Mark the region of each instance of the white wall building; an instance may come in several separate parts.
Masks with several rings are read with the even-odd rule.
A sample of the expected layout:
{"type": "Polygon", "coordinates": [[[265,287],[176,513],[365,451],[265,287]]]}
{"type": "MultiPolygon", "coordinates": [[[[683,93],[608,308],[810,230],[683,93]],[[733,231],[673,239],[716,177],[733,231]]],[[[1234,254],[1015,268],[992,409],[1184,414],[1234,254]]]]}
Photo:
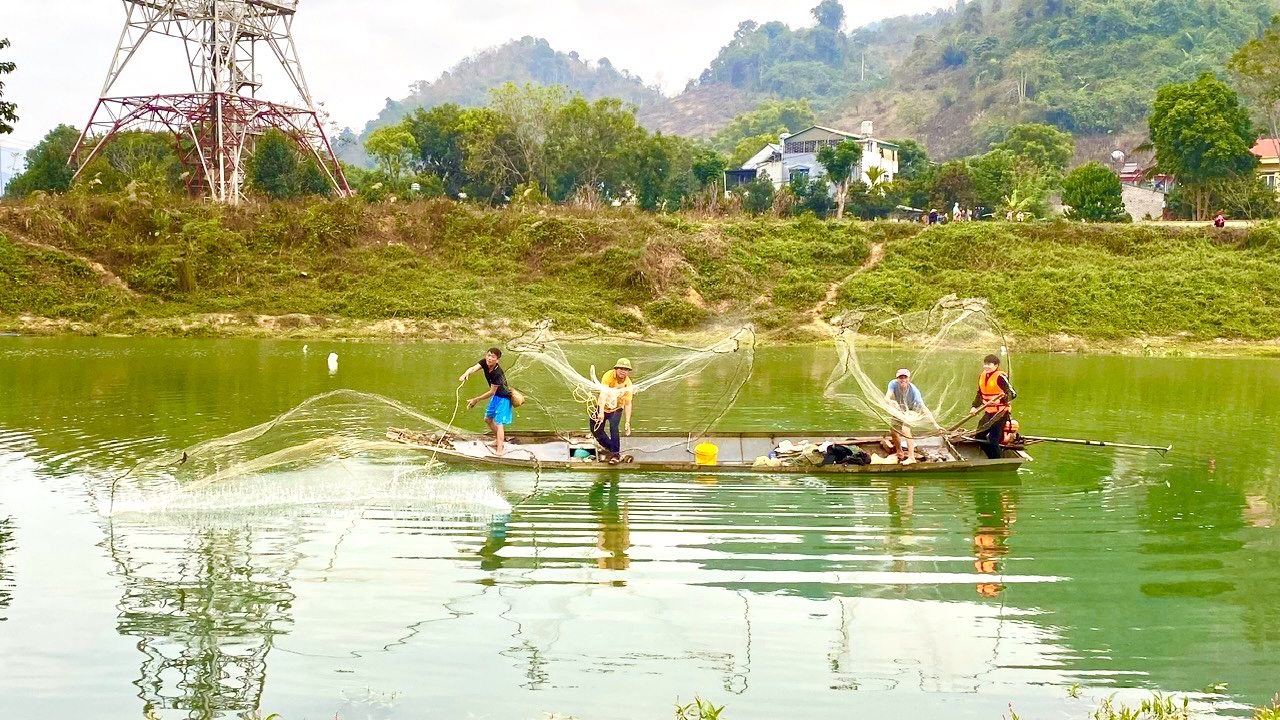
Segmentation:
{"type": "Polygon", "coordinates": [[[899,146],[873,137],[870,121],[862,123],[862,133],[857,134],[820,126],[813,126],[792,135],[783,135],[779,144],[769,144],[744,164],[741,169],[726,172],[726,188],[759,178],[769,177],[776,190],[800,177],[815,179],[825,175],[825,170],[817,158],[817,152],[822,147],[852,140],[860,144],[863,150],[862,158],[853,176],[870,185],[869,168],[880,167],[884,172],[882,180],[887,182],[896,178],[899,171],[899,146]]]}

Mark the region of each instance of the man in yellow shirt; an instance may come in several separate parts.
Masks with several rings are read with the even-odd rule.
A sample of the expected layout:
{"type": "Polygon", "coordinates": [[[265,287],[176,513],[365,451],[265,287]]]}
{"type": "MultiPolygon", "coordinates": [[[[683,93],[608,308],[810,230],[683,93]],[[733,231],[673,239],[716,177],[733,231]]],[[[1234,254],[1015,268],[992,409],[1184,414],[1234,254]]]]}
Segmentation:
{"type": "Polygon", "coordinates": [[[632,392],[624,389],[633,385],[629,375],[632,370],[631,362],[626,358],[620,358],[615,364],[614,368],[605,373],[599,382],[604,387],[599,390],[596,406],[592,409],[591,426],[593,435],[609,454],[608,463],[617,464],[621,458],[620,450],[619,421],[625,419],[624,432],[628,437],[631,433],[632,392]]]}

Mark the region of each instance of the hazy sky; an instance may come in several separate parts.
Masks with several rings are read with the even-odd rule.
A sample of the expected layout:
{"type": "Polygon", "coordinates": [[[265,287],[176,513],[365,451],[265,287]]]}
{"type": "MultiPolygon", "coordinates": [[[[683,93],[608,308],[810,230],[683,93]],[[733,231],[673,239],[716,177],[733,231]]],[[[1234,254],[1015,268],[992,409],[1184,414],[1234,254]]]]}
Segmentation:
{"type": "MultiPolygon", "coordinates": [[[[470,2],[425,2],[421,0],[302,0],[293,29],[310,89],[339,125],[360,129],[382,109],[386,99],[406,97],[410,82],[433,79],[467,55],[524,35],[547,38],[555,49],[593,59],[603,57],[652,83],[661,80],[668,94],[675,94],[707,65],[742,20],[779,20],[796,27],[813,23],[809,11],[819,0],[650,0],[646,2],[610,2],[603,0],[474,0],[470,2]]],[[[10,149],[26,150],[58,123],[85,124],[98,96],[126,15],[119,0],[0,0],[0,35],[13,43],[0,57],[18,63],[18,70],[6,78],[5,99],[18,103],[20,119],[13,136],[0,136],[0,161],[7,172],[10,149]]],[[[181,41],[156,36],[148,39],[112,94],[190,90],[181,41]]],[[[944,0],[843,0],[850,26],[862,25],[884,17],[928,11],[949,3],[944,0]]],[[[267,73],[262,98],[296,103],[296,93],[267,73]]]]}

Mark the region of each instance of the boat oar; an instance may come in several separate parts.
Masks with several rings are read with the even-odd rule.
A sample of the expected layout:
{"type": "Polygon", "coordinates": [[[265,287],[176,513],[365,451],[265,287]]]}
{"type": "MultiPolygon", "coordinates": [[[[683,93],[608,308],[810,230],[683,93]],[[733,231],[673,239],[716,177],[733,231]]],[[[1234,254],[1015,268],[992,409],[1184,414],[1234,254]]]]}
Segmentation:
{"type": "Polygon", "coordinates": [[[973,413],[968,415],[960,421],[949,427],[944,431],[947,433],[951,433],[960,428],[980,412],[999,400],[1004,396],[998,396],[991,399],[976,409],[973,413]]]}
{"type": "Polygon", "coordinates": [[[1103,447],[1110,447],[1130,449],[1149,450],[1157,452],[1163,457],[1167,452],[1171,451],[1173,446],[1154,446],[1122,443],[1083,439],[1030,436],[1022,436],[1025,440],[1041,442],[1052,442],[1103,447]]]}

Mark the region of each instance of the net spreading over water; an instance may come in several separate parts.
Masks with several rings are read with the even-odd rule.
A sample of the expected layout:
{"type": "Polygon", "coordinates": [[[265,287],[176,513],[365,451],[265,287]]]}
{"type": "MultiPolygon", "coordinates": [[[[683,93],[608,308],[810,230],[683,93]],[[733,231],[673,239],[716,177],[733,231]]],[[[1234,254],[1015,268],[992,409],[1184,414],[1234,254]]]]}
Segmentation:
{"type": "Polygon", "coordinates": [[[754,370],[756,338],[752,326],[746,326],[701,345],[684,345],[643,338],[612,338],[600,335],[568,337],[555,335],[547,322],[509,344],[509,349],[520,354],[520,362],[542,368],[552,377],[554,389],[538,399],[539,404],[563,405],[570,401],[581,404],[583,414],[602,400],[610,406],[616,405],[623,392],[638,397],[658,390],[665,394],[678,392],[681,384],[702,373],[715,369],[722,381],[719,392],[703,403],[704,411],[687,429],[693,437],[709,432],[733,405],[754,370]],[[605,384],[602,379],[618,364],[629,365],[631,385],[624,390],[605,384]]]}
{"type": "Polygon", "coordinates": [[[881,426],[902,423],[923,431],[936,432],[926,413],[917,409],[906,409],[887,397],[887,386],[900,368],[910,370],[910,382],[918,388],[926,407],[942,426],[948,427],[964,419],[974,398],[975,382],[984,355],[999,354],[1003,371],[1010,372],[1011,364],[1003,330],[983,299],[962,299],[953,295],[944,297],[927,310],[905,313],[881,306],[861,308],[836,319],[835,343],[839,360],[824,388],[825,396],[849,406],[881,426]],[[875,360],[865,362],[859,352],[876,347],[875,360]],[[895,350],[887,357],[883,350],[887,346],[895,350]]]}
{"type": "Polygon", "coordinates": [[[145,459],[120,477],[99,479],[94,490],[101,514],[144,513],[214,514],[246,509],[387,502],[428,506],[443,514],[492,513],[511,509],[491,481],[472,475],[448,475],[431,454],[385,438],[388,426],[444,430],[464,438],[468,433],[383,396],[349,390],[338,390],[311,397],[296,407],[264,423],[188,447],[145,459]]]}

